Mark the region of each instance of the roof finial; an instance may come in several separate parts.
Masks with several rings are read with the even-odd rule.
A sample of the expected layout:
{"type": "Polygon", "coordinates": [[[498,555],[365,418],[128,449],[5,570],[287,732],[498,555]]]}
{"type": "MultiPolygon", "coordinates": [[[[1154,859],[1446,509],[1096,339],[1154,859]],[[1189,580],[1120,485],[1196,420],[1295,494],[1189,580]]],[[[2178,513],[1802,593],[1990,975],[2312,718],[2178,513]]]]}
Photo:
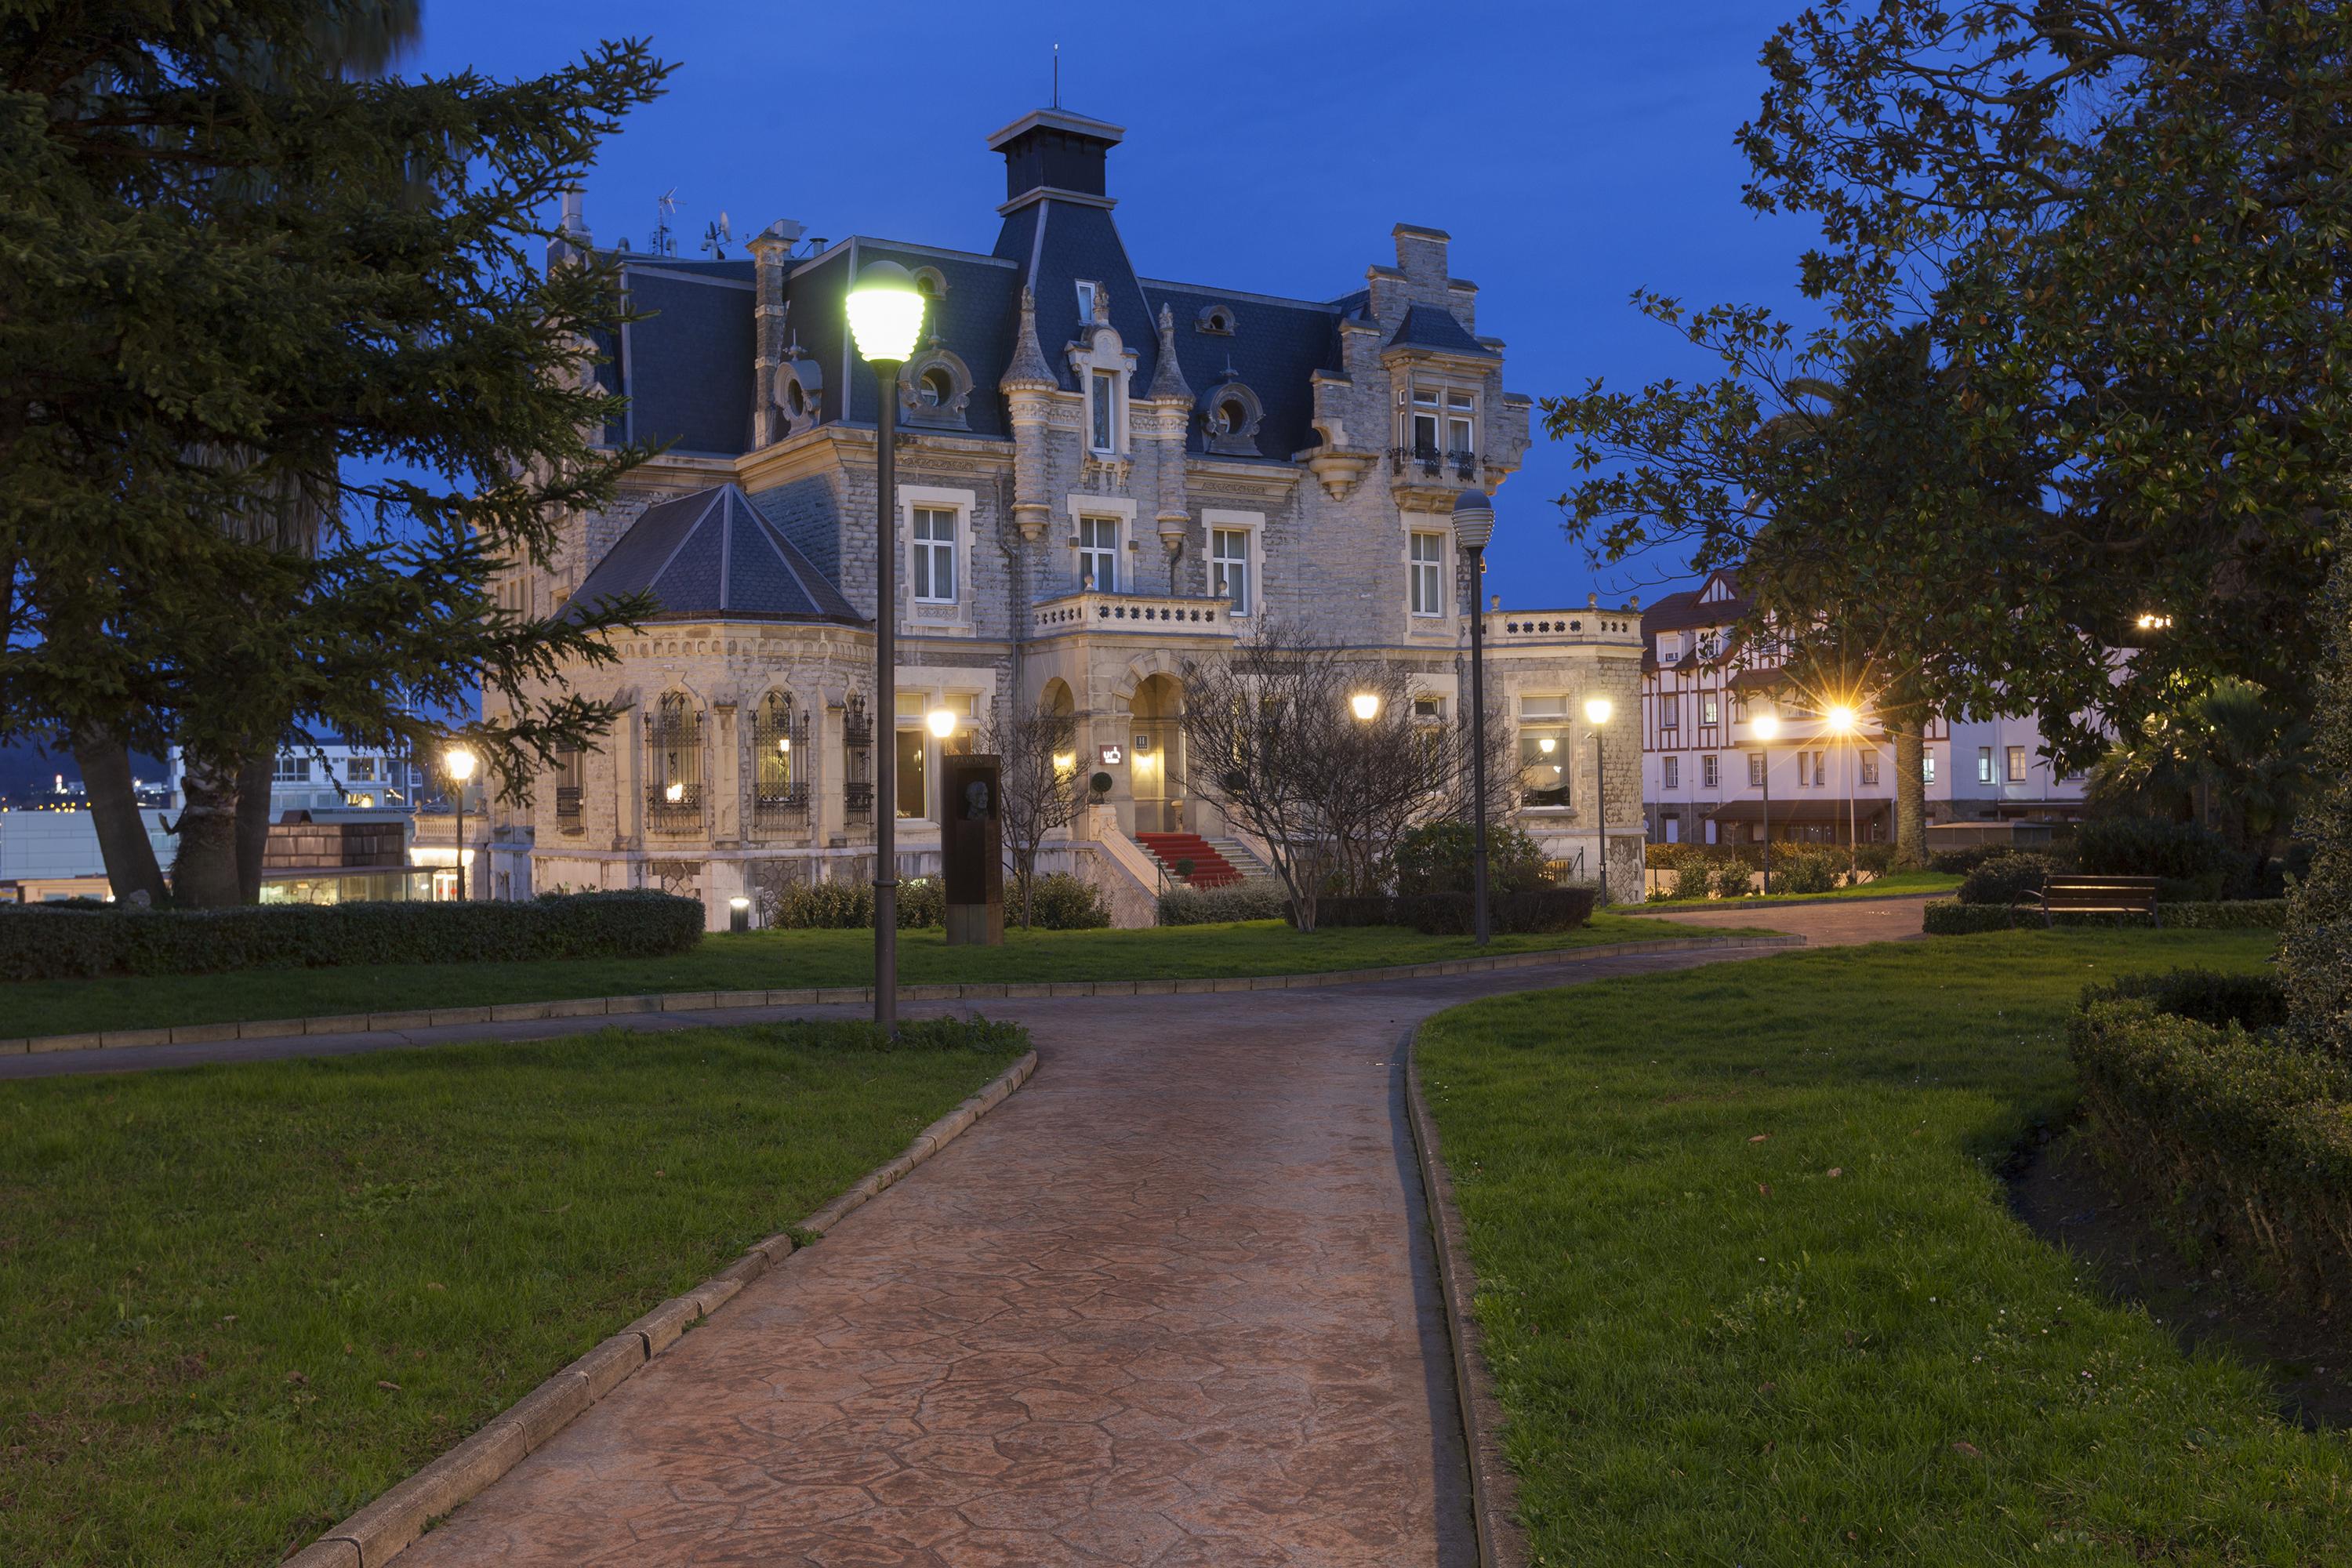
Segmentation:
{"type": "Polygon", "coordinates": [[[1059,85],[1059,45],[1057,41],[1053,47],[1052,106],[1058,110],[1061,107],[1061,98],[1059,85]]]}
{"type": "Polygon", "coordinates": [[[1180,400],[1190,403],[1192,394],[1181,371],[1176,352],[1174,321],[1171,307],[1164,302],[1158,321],[1159,336],[1158,363],[1146,397],[1155,400],[1180,400]]]}
{"type": "Polygon", "coordinates": [[[1040,349],[1036,331],[1034,291],[1024,286],[1021,292],[1019,320],[1013,353],[999,383],[1001,388],[1024,384],[1050,389],[1056,384],[1055,374],[1040,349]]]}

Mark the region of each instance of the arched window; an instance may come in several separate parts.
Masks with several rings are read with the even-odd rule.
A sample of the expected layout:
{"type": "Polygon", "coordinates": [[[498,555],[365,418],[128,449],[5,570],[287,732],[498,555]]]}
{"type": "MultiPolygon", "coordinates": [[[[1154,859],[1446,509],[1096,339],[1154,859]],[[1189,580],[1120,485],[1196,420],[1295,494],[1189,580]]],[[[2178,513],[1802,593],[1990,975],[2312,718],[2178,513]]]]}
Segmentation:
{"type": "Polygon", "coordinates": [[[703,717],[683,692],[664,693],[646,720],[646,803],[648,826],[656,832],[677,834],[699,833],[703,821],[703,717]]]}
{"type": "Polygon", "coordinates": [[[936,428],[968,429],[968,406],[974,384],[970,371],[960,357],[934,342],[921,348],[902,370],[899,384],[901,413],[908,424],[936,428]]]}
{"type": "Polygon", "coordinates": [[[810,763],[807,717],[797,713],[789,693],[772,691],[765,695],[755,712],[751,733],[754,792],[752,818],[755,828],[767,832],[799,827],[806,823],[809,793],[806,775],[810,763]]]}

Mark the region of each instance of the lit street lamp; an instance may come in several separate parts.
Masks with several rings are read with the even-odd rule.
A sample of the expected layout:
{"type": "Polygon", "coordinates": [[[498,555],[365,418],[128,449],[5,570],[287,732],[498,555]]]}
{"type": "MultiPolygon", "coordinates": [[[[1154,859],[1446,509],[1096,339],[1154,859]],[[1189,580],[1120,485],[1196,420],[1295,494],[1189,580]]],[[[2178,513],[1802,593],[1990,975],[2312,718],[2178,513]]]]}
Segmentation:
{"type": "MultiPolygon", "coordinates": [[[[926,303],[910,273],[896,263],[882,259],[865,267],[846,298],[850,331],[858,353],[874,370],[877,399],[877,495],[876,711],[880,727],[892,725],[895,710],[895,452],[898,371],[915,348],[926,303]]],[[[895,855],[895,731],[887,731],[876,746],[875,1019],[880,1027],[895,1033],[897,894],[895,855]]]]}
{"type": "Polygon", "coordinates": [[[1853,766],[1857,718],[1856,710],[1846,704],[1834,704],[1827,710],[1826,716],[1830,731],[1847,739],[1844,773],[1849,803],[1850,887],[1858,883],[1858,845],[1854,800],[1853,766]]]}
{"type": "Polygon", "coordinates": [[[469,897],[467,876],[464,799],[465,786],[474,773],[477,759],[470,750],[463,746],[453,746],[444,755],[445,771],[457,786],[455,793],[456,811],[456,846],[457,900],[464,901],[469,897]]]}
{"type": "Polygon", "coordinates": [[[926,726],[933,736],[943,741],[951,737],[956,731],[959,717],[951,710],[946,708],[933,709],[926,715],[926,726]]]}
{"type": "Polygon", "coordinates": [[[1349,700],[1349,706],[1355,719],[1368,724],[1377,719],[1381,706],[1381,700],[1378,693],[1370,692],[1362,692],[1352,695],[1349,700]]]}
{"type": "Polygon", "coordinates": [[[1763,763],[1762,771],[1763,792],[1762,804],[1762,867],[1763,894],[1769,896],[1769,742],[1778,735],[1780,726],[1777,715],[1768,712],[1759,714],[1751,722],[1751,731],[1759,742],[1763,763]]]}
{"type": "Polygon", "coordinates": [[[1608,903],[1606,853],[1605,753],[1602,731],[1612,716],[1614,707],[1606,697],[1594,697],[1587,700],[1584,708],[1585,715],[1593,727],[1596,756],[1596,821],[1600,847],[1600,901],[1604,910],[1608,903]]]}
{"type": "Polygon", "coordinates": [[[1475,943],[1483,947],[1490,942],[1490,927],[1486,834],[1487,826],[1486,741],[1483,680],[1483,628],[1486,610],[1483,591],[1483,551],[1491,540],[1495,521],[1490,500],[1482,490],[1465,489],[1458,493],[1453,509],[1453,523],[1458,548],[1469,555],[1472,700],[1474,817],[1474,931],[1475,943]]]}

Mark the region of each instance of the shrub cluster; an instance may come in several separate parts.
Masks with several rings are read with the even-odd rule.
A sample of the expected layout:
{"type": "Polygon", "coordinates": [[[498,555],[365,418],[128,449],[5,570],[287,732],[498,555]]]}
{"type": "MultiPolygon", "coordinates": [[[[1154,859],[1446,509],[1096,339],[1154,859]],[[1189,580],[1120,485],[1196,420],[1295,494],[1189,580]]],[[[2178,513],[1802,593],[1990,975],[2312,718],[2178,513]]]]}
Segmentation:
{"type": "Polygon", "coordinates": [[[2280,1285],[2316,1302],[2341,1301],[2352,1289],[2352,1065],[2327,1055],[2286,1047],[2281,1036],[2253,1036],[2234,1024],[2219,1026],[2159,1010],[2148,998],[2091,999],[2070,1025],[2070,1047],[2093,1117],[2093,1134],[2110,1155],[2171,1203],[2189,1224],[2255,1262],[2280,1285]]]}
{"type": "Polygon", "coordinates": [[[1848,868],[1849,858],[1822,848],[1808,847],[1776,855],[1773,858],[1772,878],[1774,894],[1827,894],[1838,886],[1848,868]]]}
{"type": "Polygon", "coordinates": [[[328,905],[271,904],[206,910],[133,910],[115,906],[0,906],[0,981],[57,979],[121,974],[158,975],[347,965],[659,956],[688,951],[702,938],[705,916],[700,901],[647,890],[545,895],[528,901],[408,902],[379,901],[328,905]]]}
{"type": "Polygon", "coordinates": [[[1939,874],[1966,876],[1989,860],[2014,852],[2011,846],[2000,844],[1979,844],[1933,851],[1929,855],[1929,868],[1939,874]]]}
{"type": "Polygon", "coordinates": [[[1288,899],[1279,885],[1244,883],[1214,889],[1172,888],[1159,900],[1159,921],[1162,926],[1172,926],[1286,919],[1290,911],[1288,899]]]}
{"type": "MultiPolygon", "coordinates": [[[[1317,927],[1408,926],[1425,934],[1471,934],[1475,929],[1475,899],[1470,893],[1434,892],[1415,894],[1320,897],[1316,902],[1317,927]]],[[[1489,890],[1490,928],[1496,933],[1548,932],[1576,929],[1587,924],[1597,901],[1597,889],[1590,887],[1489,890]]]]}
{"type": "MultiPolygon", "coordinates": [[[[845,879],[830,881],[789,883],[778,889],[762,911],[763,923],[775,929],[871,929],[874,922],[874,893],[870,883],[845,879]]],[[[938,879],[902,879],[898,889],[896,924],[900,930],[943,926],[945,918],[944,886],[938,879]]]]}
{"type": "Polygon", "coordinates": [[[2198,968],[2183,968],[2163,973],[2122,976],[2108,984],[2085,988],[2084,1006],[2121,999],[2143,1000],[2158,1013],[2190,1018],[2215,1027],[2234,1024],[2251,1030],[2273,1029],[2288,1022],[2288,1011],[2285,986],[2275,974],[2227,973],[2198,968]]]}
{"type": "MultiPolygon", "coordinates": [[[[2285,921],[2285,900],[2225,900],[2160,904],[2160,919],[2164,929],[2280,929],[2285,921]]],[[[1930,935],[1958,935],[2011,929],[2042,929],[2043,918],[2037,905],[1966,904],[1955,900],[1937,900],[1927,904],[1923,928],[1930,935]]],[[[2149,922],[2144,915],[2057,914],[2056,926],[2128,927],[2147,928],[2149,922]]]]}
{"type": "MultiPolygon", "coordinates": [[[[1412,828],[1399,837],[1391,858],[1399,893],[1470,892],[1474,882],[1475,833],[1468,823],[1438,823],[1412,828]]],[[[1489,890],[1533,890],[1550,885],[1543,852],[1528,834],[1510,826],[1495,826],[1486,833],[1489,890]]]]}
{"type": "MultiPolygon", "coordinates": [[[[1097,888],[1067,872],[1057,872],[1036,878],[1031,889],[1030,906],[1031,923],[1037,929],[1056,931],[1098,929],[1111,925],[1111,915],[1097,888]]],[[[1018,912],[1008,909],[1008,916],[1018,912]]]]}
{"type": "Polygon", "coordinates": [[[2050,857],[2038,853],[2011,851],[1984,858],[1965,875],[1956,895],[1963,904],[2007,906],[2036,899],[2054,868],[2050,857]]]}

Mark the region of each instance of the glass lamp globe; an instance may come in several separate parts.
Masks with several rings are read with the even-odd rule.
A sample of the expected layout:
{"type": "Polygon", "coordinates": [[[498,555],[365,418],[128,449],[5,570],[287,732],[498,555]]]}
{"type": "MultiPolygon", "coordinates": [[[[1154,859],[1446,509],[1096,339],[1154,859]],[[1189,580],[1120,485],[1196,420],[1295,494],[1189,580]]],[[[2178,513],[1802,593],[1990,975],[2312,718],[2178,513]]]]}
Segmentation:
{"type": "Polygon", "coordinates": [[[911,354],[921,328],[925,300],[908,270],[897,263],[882,259],[865,267],[846,299],[849,325],[858,353],[869,363],[903,363],[911,354]]]}
{"type": "Polygon", "coordinates": [[[449,749],[445,755],[445,766],[449,776],[461,784],[469,780],[475,770],[477,758],[469,749],[460,746],[449,749]]]}
{"type": "Polygon", "coordinates": [[[1584,705],[1584,711],[1588,721],[1596,726],[1607,725],[1613,714],[1613,705],[1610,700],[1604,697],[1596,697],[1588,700],[1584,705]]]}
{"type": "Polygon", "coordinates": [[[1780,722],[1776,715],[1771,713],[1761,713],[1751,721],[1751,733],[1759,740],[1769,742],[1776,737],[1780,729],[1780,722]]]}
{"type": "Polygon", "coordinates": [[[944,740],[954,734],[958,722],[957,716],[948,709],[940,708],[930,710],[926,717],[926,725],[933,736],[944,740]]]}
{"type": "Polygon", "coordinates": [[[1458,493],[1453,508],[1453,525],[1458,545],[1464,549],[1482,550],[1490,542],[1495,522],[1495,517],[1491,503],[1483,491],[1466,489],[1458,493]]]}
{"type": "Polygon", "coordinates": [[[1381,699],[1377,693],[1366,692],[1353,695],[1350,699],[1350,708],[1355,718],[1360,721],[1369,722],[1378,717],[1381,704],[1381,699]]]}

